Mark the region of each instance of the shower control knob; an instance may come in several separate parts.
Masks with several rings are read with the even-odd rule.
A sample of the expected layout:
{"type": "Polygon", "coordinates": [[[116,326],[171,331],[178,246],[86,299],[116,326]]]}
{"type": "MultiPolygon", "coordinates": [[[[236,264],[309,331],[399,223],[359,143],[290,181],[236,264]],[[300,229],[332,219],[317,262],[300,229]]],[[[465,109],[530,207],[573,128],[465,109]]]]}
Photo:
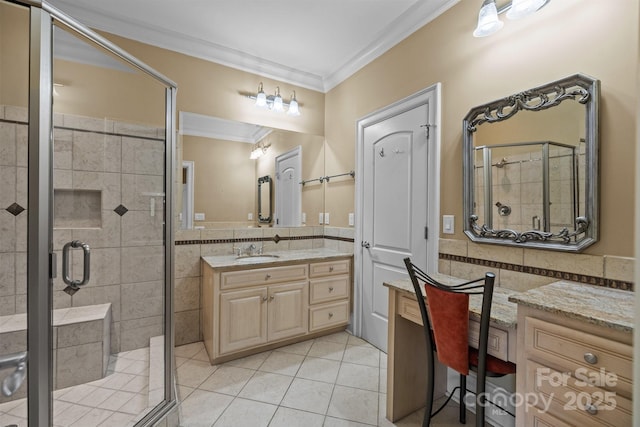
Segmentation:
{"type": "Polygon", "coordinates": [[[370,243],[366,241],[363,241],[361,244],[362,247],[368,249],[370,248],[370,243]]]}

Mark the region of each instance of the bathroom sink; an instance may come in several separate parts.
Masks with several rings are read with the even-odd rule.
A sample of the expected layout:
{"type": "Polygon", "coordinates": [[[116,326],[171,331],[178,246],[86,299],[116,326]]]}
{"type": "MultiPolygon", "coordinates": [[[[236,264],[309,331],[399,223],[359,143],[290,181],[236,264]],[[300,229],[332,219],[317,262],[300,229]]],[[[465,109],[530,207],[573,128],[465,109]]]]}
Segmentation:
{"type": "Polygon", "coordinates": [[[280,257],[278,255],[262,254],[260,255],[245,255],[236,257],[236,261],[242,263],[247,263],[262,262],[274,260],[280,257]]]}

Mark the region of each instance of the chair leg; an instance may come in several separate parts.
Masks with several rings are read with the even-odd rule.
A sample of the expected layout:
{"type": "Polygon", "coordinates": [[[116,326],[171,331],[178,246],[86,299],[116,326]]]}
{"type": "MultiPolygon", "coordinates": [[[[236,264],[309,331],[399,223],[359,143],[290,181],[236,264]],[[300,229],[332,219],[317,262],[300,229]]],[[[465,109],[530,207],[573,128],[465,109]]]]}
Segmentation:
{"type": "Polygon", "coordinates": [[[434,387],[435,382],[434,381],[434,353],[428,350],[427,353],[427,380],[426,397],[426,401],[425,412],[423,420],[422,427],[429,427],[431,419],[433,409],[434,387]]]}
{"type": "Polygon", "coordinates": [[[465,402],[466,392],[466,376],[460,373],[460,379],[459,402],[460,400],[459,409],[459,422],[462,424],[466,424],[466,406],[465,402]]]}

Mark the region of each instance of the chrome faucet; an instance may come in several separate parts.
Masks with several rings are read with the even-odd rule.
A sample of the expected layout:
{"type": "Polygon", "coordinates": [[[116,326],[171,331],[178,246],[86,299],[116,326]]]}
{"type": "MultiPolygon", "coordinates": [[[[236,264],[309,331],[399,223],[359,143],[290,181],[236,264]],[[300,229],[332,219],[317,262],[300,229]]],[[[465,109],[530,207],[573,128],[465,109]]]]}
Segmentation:
{"type": "Polygon", "coordinates": [[[256,249],[256,245],[252,243],[248,246],[247,253],[249,255],[254,255],[256,249]]]}

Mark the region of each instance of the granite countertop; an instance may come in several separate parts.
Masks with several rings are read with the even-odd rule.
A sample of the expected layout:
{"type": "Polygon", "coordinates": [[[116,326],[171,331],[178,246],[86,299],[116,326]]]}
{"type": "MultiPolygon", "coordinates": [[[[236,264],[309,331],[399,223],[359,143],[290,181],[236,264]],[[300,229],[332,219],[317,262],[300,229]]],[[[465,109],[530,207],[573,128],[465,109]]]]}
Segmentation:
{"type": "Polygon", "coordinates": [[[634,293],[632,292],[566,281],[560,281],[511,296],[509,300],[522,305],[580,320],[586,321],[590,323],[625,332],[632,332],[634,323],[634,293]]]}
{"type": "MultiPolygon", "coordinates": [[[[499,287],[494,287],[491,314],[491,320],[492,324],[508,328],[516,328],[517,320],[517,305],[509,300],[510,296],[520,293],[517,291],[499,287]]],[[[482,295],[470,295],[469,306],[469,310],[471,318],[480,319],[482,299],[482,295]]],[[[414,289],[410,279],[401,279],[384,283],[385,286],[411,293],[415,295],[414,289]]],[[[437,273],[429,274],[434,279],[446,285],[454,285],[466,282],[467,280],[462,279],[437,273]]]]}
{"type": "Polygon", "coordinates": [[[283,263],[298,261],[327,261],[335,258],[350,257],[354,254],[326,248],[316,248],[318,249],[296,250],[292,250],[276,252],[269,252],[264,254],[247,257],[234,255],[214,256],[206,256],[201,259],[211,267],[217,269],[240,269],[249,268],[257,266],[264,267],[269,267],[276,266],[283,263]]]}

